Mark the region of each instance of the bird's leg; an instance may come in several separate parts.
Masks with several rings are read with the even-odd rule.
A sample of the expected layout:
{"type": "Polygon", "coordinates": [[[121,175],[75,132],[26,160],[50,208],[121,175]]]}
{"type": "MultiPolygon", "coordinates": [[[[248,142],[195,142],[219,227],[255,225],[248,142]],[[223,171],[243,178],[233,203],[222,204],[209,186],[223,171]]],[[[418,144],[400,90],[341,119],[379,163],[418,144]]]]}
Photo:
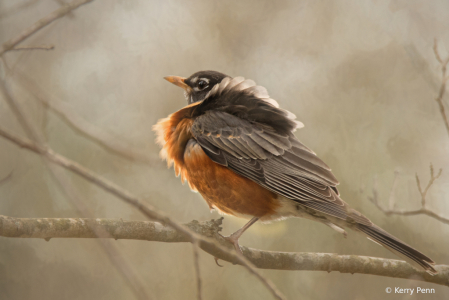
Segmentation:
{"type": "Polygon", "coordinates": [[[257,217],[253,217],[252,219],[241,228],[229,236],[221,236],[225,239],[234,245],[235,249],[239,254],[243,255],[243,254],[240,248],[238,241],[242,234],[252,225],[260,218],[257,217]]]}
{"type": "MultiPolygon", "coordinates": [[[[238,241],[242,234],[252,225],[260,218],[256,217],[253,217],[252,219],[241,228],[229,236],[224,236],[219,233],[218,234],[223,238],[233,244],[237,253],[243,256],[243,254],[240,248],[238,241]]],[[[215,257],[214,258],[214,259],[216,263],[219,267],[224,267],[218,263],[219,258],[215,257]]]]}

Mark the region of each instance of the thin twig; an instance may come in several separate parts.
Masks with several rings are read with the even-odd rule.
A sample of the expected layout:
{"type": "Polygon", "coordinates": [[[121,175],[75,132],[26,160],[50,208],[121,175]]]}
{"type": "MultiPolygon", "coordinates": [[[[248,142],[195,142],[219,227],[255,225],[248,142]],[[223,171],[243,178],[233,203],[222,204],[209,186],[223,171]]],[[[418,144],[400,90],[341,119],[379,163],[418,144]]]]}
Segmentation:
{"type": "Polygon", "coordinates": [[[438,51],[438,44],[437,39],[434,39],[434,46],[433,48],[435,56],[437,60],[441,65],[442,76],[442,80],[438,95],[436,99],[435,99],[437,102],[439,106],[440,111],[448,133],[449,135],[449,123],[445,110],[443,102],[443,97],[445,93],[446,89],[446,85],[448,78],[446,75],[447,70],[447,66],[449,62],[449,56],[445,59],[443,61],[438,51]]]}
{"type": "Polygon", "coordinates": [[[73,112],[74,108],[68,103],[61,101],[56,101],[50,98],[36,82],[20,72],[16,72],[14,77],[23,88],[29,91],[32,96],[32,98],[37,100],[59,116],[72,128],[87,138],[96,143],[107,151],[133,161],[140,162],[153,166],[162,166],[164,165],[158,157],[158,156],[151,153],[145,153],[139,150],[133,145],[122,138],[118,137],[103,129],[85,120],[85,119],[73,112]]]}
{"type": "MultiPolygon", "coordinates": [[[[136,299],[145,300],[151,299],[145,287],[147,286],[139,274],[131,267],[129,262],[125,255],[123,255],[115,244],[106,242],[106,240],[98,238],[97,240],[101,248],[105,252],[106,256],[135,296],[136,299]]],[[[82,197],[79,192],[71,183],[68,179],[65,172],[57,166],[53,164],[48,164],[49,170],[55,183],[59,186],[65,195],[79,212],[81,216],[93,219],[94,215],[91,209],[82,201],[82,197]]],[[[90,228],[96,237],[100,237],[113,238],[103,227],[94,226],[90,228]]],[[[48,241],[51,237],[50,235],[46,240],[48,241]]]]}
{"type": "Polygon", "coordinates": [[[433,166],[434,165],[430,164],[430,174],[431,176],[427,185],[423,192],[423,190],[422,190],[419,178],[417,172],[415,175],[418,189],[421,195],[421,200],[422,208],[425,209],[426,207],[426,196],[428,191],[434,182],[434,181],[440,177],[442,173],[442,171],[441,167],[437,175],[435,177],[434,172],[433,166]]]}
{"type": "MultiPolygon", "coordinates": [[[[422,270],[417,270],[406,262],[397,260],[353,255],[341,255],[326,253],[302,253],[265,251],[241,246],[243,253],[256,267],[264,269],[281,270],[324,271],[329,272],[333,271],[350,274],[358,273],[411,280],[424,281],[442,285],[449,286],[449,265],[435,265],[438,272],[434,277],[422,270]]],[[[92,228],[102,227],[108,233],[100,238],[108,238],[132,240],[139,240],[172,243],[190,242],[190,238],[184,234],[160,223],[148,221],[134,221],[111,219],[52,218],[16,218],[0,216],[0,236],[12,238],[97,238],[92,228]]],[[[222,218],[221,219],[199,222],[195,220],[185,225],[193,231],[204,236],[212,238],[220,243],[224,241],[223,237],[219,234],[221,230],[222,218]]],[[[225,253],[216,248],[209,248],[200,242],[201,249],[210,254],[222,260],[234,263],[234,260],[225,253]]]]}
{"type": "Polygon", "coordinates": [[[1,179],[0,180],[0,185],[5,183],[6,182],[10,179],[12,178],[13,171],[11,171],[8,175],[1,179]]]}
{"type": "MultiPolygon", "coordinates": [[[[56,1],[59,5],[63,6],[66,5],[66,2],[62,0],[55,0],[55,3],[56,1]]],[[[66,16],[71,19],[75,18],[74,14],[72,13],[74,12],[69,12],[66,16]]]]}
{"type": "Polygon", "coordinates": [[[72,2],[63,6],[52,12],[52,13],[41,19],[23,31],[17,36],[9,40],[3,44],[2,50],[0,50],[0,56],[4,54],[7,51],[14,48],[15,46],[23,41],[35,33],[42,28],[48,25],[54,21],[64,16],[68,13],[82,5],[94,1],[92,0],[76,0],[72,2]]]}
{"type": "MultiPolygon", "coordinates": [[[[216,247],[221,250],[227,252],[229,256],[235,258],[235,262],[240,264],[261,281],[276,299],[286,299],[283,295],[270,280],[264,277],[248,260],[225,247],[216,243],[214,240],[206,239],[191,231],[181,224],[171,219],[164,213],[147,204],[144,204],[143,200],[133,195],[128,191],[109,181],[99,175],[75,162],[56,153],[45,145],[37,144],[31,141],[27,141],[16,136],[0,128],[0,135],[19,146],[25,148],[41,155],[49,160],[49,161],[68,169],[77,174],[106,191],[116,196],[136,208],[148,218],[167,224],[189,236],[191,242],[201,241],[210,247],[216,247]]],[[[20,107],[9,93],[1,80],[0,82],[0,89],[3,93],[7,102],[18,119],[28,136],[37,141],[43,140],[37,131],[31,125],[20,107]]]]}
{"type": "Polygon", "coordinates": [[[18,105],[6,86],[5,82],[2,80],[0,80],[0,93],[2,94],[4,99],[10,108],[24,130],[26,135],[31,139],[35,141],[42,142],[43,140],[42,136],[38,133],[30,123],[26,117],[20,105],[18,105]]]}
{"type": "Polygon", "coordinates": [[[24,9],[37,3],[40,0],[30,0],[32,1],[24,2],[20,2],[10,6],[8,10],[2,9],[2,11],[0,13],[0,18],[10,17],[24,9]]]}
{"type": "MultiPolygon", "coordinates": [[[[1,135],[15,144],[30,150],[45,157],[50,161],[72,171],[106,191],[113,194],[124,201],[134,206],[146,216],[151,219],[157,220],[169,225],[186,235],[189,236],[190,242],[195,242],[199,241],[211,247],[215,247],[223,251],[228,253],[229,256],[234,257],[237,262],[244,266],[263,283],[276,299],[285,299],[270,280],[266,278],[246,259],[209,239],[206,239],[193,232],[181,224],[171,219],[165,214],[148,205],[145,205],[142,200],[136,197],[129,192],[110,182],[91,171],[72,161],[56,153],[46,146],[37,144],[31,141],[26,141],[0,129],[1,135]]],[[[17,45],[42,28],[80,6],[94,0],[78,0],[65,5],[37,22],[16,37],[9,40],[3,44],[3,48],[0,52],[0,56],[17,45]]],[[[19,120],[27,132],[34,140],[39,141],[33,135],[33,131],[26,126],[28,122],[20,112],[14,111],[19,118],[19,120]]]]}
{"type": "Polygon", "coordinates": [[[394,209],[395,203],[394,190],[395,192],[396,188],[398,180],[397,180],[399,175],[399,171],[397,170],[395,170],[394,174],[394,178],[391,190],[390,189],[389,204],[389,208],[390,210],[394,209]]]}
{"type": "Polygon", "coordinates": [[[38,46],[19,46],[12,48],[6,51],[13,51],[30,50],[52,50],[56,47],[53,45],[42,45],[38,46]]]}
{"type": "Polygon", "coordinates": [[[201,274],[200,273],[199,255],[198,250],[199,246],[198,241],[194,241],[196,242],[192,243],[192,247],[194,259],[194,266],[196,278],[197,288],[197,298],[198,300],[202,300],[201,274]]]}
{"type": "Polygon", "coordinates": [[[263,276],[247,259],[226,247],[219,244],[211,239],[202,237],[176,221],[172,220],[168,215],[148,204],[144,203],[142,199],[135,196],[133,194],[99,175],[75,162],[55,152],[51,149],[45,146],[41,146],[35,143],[17,136],[0,127],[0,135],[20,147],[41,155],[47,158],[49,161],[61,166],[77,174],[92,183],[96,185],[105,191],[114,195],[125,202],[135,207],[144,215],[150,219],[166,224],[170,226],[188,237],[190,242],[199,241],[201,246],[215,248],[226,253],[237,263],[245,267],[249,272],[257,277],[273,295],[277,299],[286,299],[271,281],[263,276]]]}
{"type": "MultiPolygon", "coordinates": [[[[118,271],[137,299],[149,299],[149,295],[147,294],[143,280],[132,270],[124,257],[119,252],[117,247],[106,244],[103,240],[99,240],[99,244],[114,267],[118,271]]],[[[53,178],[61,188],[71,202],[81,214],[83,217],[93,217],[93,214],[87,206],[83,202],[78,194],[77,190],[72,187],[66,173],[59,171],[56,165],[49,163],[49,161],[44,159],[45,164],[53,178]]],[[[15,98],[14,99],[1,79],[0,82],[0,89],[3,94],[4,98],[10,107],[24,129],[27,135],[38,143],[38,145],[45,145],[45,140],[43,136],[30,122],[25,112],[15,98]]],[[[103,233],[95,231],[96,235],[101,235],[103,233]]]]}
{"type": "Polygon", "coordinates": [[[416,173],[416,178],[417,186],[421,196],[421,208],[414,210],[404,210],[394,209],[394,203],[393,207],[387,208],[379,202],[378,190],[377,185],[377,181],[375,180],[373,191],[373,195],[368,198],[377,208],[387,215],[400,215],[404,216],[419,215],[427,215],[445,224],[449,225],[449,218],[443,216],[437,213],[432,210],[427,208],[426,197],[428,191],[435,181],[435,180],[439,178],[442,173],[442,169],[441,168],[436,176],[435,176],[432,164],[430,168],[431,177],[425,189],[422,190],[420,181],[418,176],[416,173]]]}
{"type": "Polygon", "coordinates": [[[436,38],[434,38],[434,42],[433,49],[435,56],[437,60],[440,64],[443,64],[443,61],[440,56],[438,49],[438,42],[436,38]]]}

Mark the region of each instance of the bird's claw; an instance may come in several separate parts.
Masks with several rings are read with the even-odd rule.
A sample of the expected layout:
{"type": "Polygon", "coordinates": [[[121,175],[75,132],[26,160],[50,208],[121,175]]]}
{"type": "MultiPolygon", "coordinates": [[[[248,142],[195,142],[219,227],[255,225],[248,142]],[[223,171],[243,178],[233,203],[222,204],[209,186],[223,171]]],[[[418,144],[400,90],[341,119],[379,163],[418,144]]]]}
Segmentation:
{"type": "MultiPolygon", "coordinates": [[[[243,257],[243,253],[238,242],[238,238],[232,235],[228,236],[223,236],[222,234],[218,233],[223,239],[227,241],[233,245],[237,253],[237,255],[242,255],[243,257]]],[[[218,263],[219,258],[215,257],[214,258],[215,262],[219,267],[224,267],[218,263]]],[[[233,263],[234,265],[237,263],[233,263]]]]}
{"type": "Polygon", "coordinates": [[[219,259],[220,258],[214,257],[215,262],[217,266],[222,267],[224,267],[218,263],[219,259]]]}

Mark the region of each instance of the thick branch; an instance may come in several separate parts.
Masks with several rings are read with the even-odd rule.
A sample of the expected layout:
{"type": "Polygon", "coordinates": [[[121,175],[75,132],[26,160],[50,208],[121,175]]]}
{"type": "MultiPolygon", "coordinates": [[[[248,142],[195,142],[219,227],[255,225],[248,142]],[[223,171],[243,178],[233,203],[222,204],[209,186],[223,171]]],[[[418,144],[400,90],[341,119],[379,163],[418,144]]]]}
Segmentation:
{"type": "MultiPolygon", "coordinates": [[[[0,135],[20,146],[43,156],[49,161],[68,169],[101,188],[138,209],[142,214],[151,219],[163,222],[187,236],[194,245],[203,245],[223,252],[245,267],[250,273],[257,277],[276,299],[286,299],[271,281],[263,276],[246,258],[227,249],[213,240],[204,238],[176,221],[172,220],[169,216],[153,207],[142,202],[142,200],[124,189],[105,179],[86,168],[56,153],[44,145],[40,144],[41,140],[18,107],[13,99],[8,99],[8,93],[2,85],[2,91],[5,95],[8,103],[26,132],[35,142],[26,141],[0,129],[0,135]]],[[[16,45],[55,20],[64,16],[80,6],[94,0],[75,0],[69,4],[65,5],[37,22],[32,26],[23,31],[21,34],[3,44],[3,48],[0,52],[0,58],[3,59],[2,55],[7,51],[13,49],[16,45]]],[[[200,281],[197,286],[200,287],[200,281]]]]}
{"type": "Polygon", "coordinates": [[[51,162],[63,167],[75,173],[109,193],[114,195],[123,201],[135,207],[144,215],[150,219],[155,220],[168,225],[186,236],[189,241],[193,243],[200,241],[200,246],[225,253],[228,258],[242,265],[252,274],[257,277],[272,294],[277,299],[286,299],[271,281],[263,276],[245,257],[238,255],[235,251],[231,251],[214,240],[200,235],[174,220],[169,217],[168,215],[148,204],[144,203],[142,199],[135,196],[131,193],[103,177],[75,162],[63,156],[56,153],[48,147],[44,147],[33,142],[14,135],[0,127],[0,135],[11,142],[22,148],[24,148],[41,155],[46,158],[51,162]]]}
{"type": "MultiPolygon", "coordinates": [[[[104,232],[104,235],[99,237],[106,238],[140,240],[164,242],[170,243],[187,242],[191,241],[187,236],[169,227],[157,222],[143,221],[132,221],[104,219],[59,218],[53,219],[43,218],[39,219],[27,218],[15,218],[0,216],[0,236],[20,238],[39,238],[47,240],[54,238],[97,238],[96,232],[104,232]]],[[[449,286],[449,265],[439,265],[435,266],[439,273],[433,277],[424,271],[417,270],[404,261],[352,255],[341,255],[326,253],[295,253],[266,251],[242,247],[245,257],[258,268],[283,270],[336,271],[343,273],[351,273],[366,274],[423,281],[449,286]]],[[[198,234],[214,239],[221,244],[227,244],[218,233],[221,229],[222,218],[203,222],[193,221],[185,225],[190,229],[198,234]]],[[[206,252],[218,258],[233,263],[237,263],[229,254],[200,242],[200,247],[206,252]]]]}
{"type": "MultiPolygon", "coordinates": [[[[97,239],[98,243],[103,250],[113,266],[115,267],[137,299],[150,299],[149,295],[145,288],[146,286],[141,277],[130,266],[127,262],[127,258],[121,255],[117,247],[106,243],[101,239],[97,239]]],[[[91,210],[84,203],[78,191],[72,185],[65,172],[43,157],[44,162],[50,173],[58,186],[59,186],[66,196],[83,217],[93,218],[94,216],[91,210]]],[[[28,116],[19,103],[9,92],[4,83],[0,79],[0,89],[3,94],[6,101],[29,137],[35,140],[38,145],[45,145],[45,140],[43,136],[32,124],[28,116]]]]}
{"type": "MultiPolygon", "coordinates": [[[[126,257],[120,255],[116,246],[112,245],[107,245],[103,239],[97,239],[98,243],[105,252],[106,256],[117,270],[136,297],[136,299],[150,299],[149,295],[146,290],[146,286],[142,279],[130,266],[127,261],[126,257]]],[[[45,163],[56,182],[62,189],[75,207],[81,212],[84,217],[92,217],[93,215],[87,207],[81,201],[77,191],[73,188],[69,181],[66,173],[62,173],[55,165],[44,159],[45,163]]],[[[45,140],[41,133],[37,131],[28,119],[25,113],[18,102],[11,95],[7,89],[3,81],[0,81],[0,89],[5,97],[6,101],[18,119],[28,136],[40,145],[45,145],[45,140]]],[[[67,11],[73,10],[83,3],[79,2],[74,2],[67,6],[68,10],[57,11],[42,19],[37,24],[43,25],[35,31],[29,31],[27,37],[45,26],[45,21],[48,24],[55,19],[65,15],[67,11]]],[[[44,46],[15,46],[7,51],[30,50],[50,50],[54,49],[54,45],[44,46]]],[[[105,233],[101,227],[94,231],[96,235],[105,233]]],[[[1,60],[5,59],[0,55],[1,60]]],[[[6,62],[3,61],[6,67],[6,62]]]]}
{"type": "Polygon", "coordinates": [[[35,33],[42,28],[48,25],[54,21],[64,16],[73,10],[84,4],[85,4],[90,2],[94,0],[77,0],[72,2],[61,7],[45,17],[41,19],[26,29],[17,36],[9,40],[3,44],[3,48],[0,52],[0,56],[6,52],[14,48],[18,44],[26,39],[35,33]]]}

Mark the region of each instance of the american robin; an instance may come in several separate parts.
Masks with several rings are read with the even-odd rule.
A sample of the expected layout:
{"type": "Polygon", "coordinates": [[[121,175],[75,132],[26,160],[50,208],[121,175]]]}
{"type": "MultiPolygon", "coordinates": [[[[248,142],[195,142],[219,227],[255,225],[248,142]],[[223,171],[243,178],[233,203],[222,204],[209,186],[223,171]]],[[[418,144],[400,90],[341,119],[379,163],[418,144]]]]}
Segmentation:
{"type": "Polygon", "coordinates": [[[241,253],[238,241],[243,232],[258,220],[265,221],[280,220],[291,217],[302,217],[320,222],[346,236],[345,228],[350,228],[364,234],[371,240],[391,250],[415,265],[422,266],[429,274],[436,274],[433,260],[375,225],[366,217],[342,200],[336,186],[340,184],[329,168],[314,152],[299,141],[292,132],[303,126],[292,113],[279,107],[278,103],[269,97],[266,89],[243,77],[231,77],[215,71],[200,71],[187,78],[172,76],[164,77],[170,82],[184,89],[188,105],[158,122],[154,127],[157,134],[157,140],[162,148],[161,155],[170,165],[174,165],[176,176],[180,175],[183,182],[187,181],[191,189],[200,193],[211,209],[216,209],[219,213],[250,219],[246,225],[226,238],[233,244],[236,250],[241,253]]]}

